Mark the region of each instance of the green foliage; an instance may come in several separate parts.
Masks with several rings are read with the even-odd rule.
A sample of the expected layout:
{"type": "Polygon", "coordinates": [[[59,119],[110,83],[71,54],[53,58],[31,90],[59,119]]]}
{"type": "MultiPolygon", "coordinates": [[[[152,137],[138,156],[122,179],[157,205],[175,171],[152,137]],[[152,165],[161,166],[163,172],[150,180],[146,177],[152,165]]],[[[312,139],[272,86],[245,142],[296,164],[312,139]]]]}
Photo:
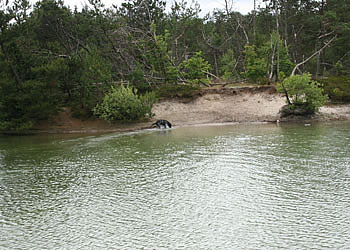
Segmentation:
{"type": "Polygon", "coordinates": [[[220,62],[220,72],[222,77],[226,80],[231,80],[238,77],[238,73],[236,69],[237,63],[235,58],[235,54],[233,49],[230,49],[221,57],[220,62]]]}
{"type": "Polygon", "coordinates": [[[135,86],[142,85],[145,81],[144,74],[145,74],[143,70],[139,68],[136,68],[135,70],[131,72],[127,75],[127,79],[131,84],[135,86]]]}
{"type": "MultiPolygon", "coordinates": [[[[89,6],[72,10],[64,5],[64,0],[39,0],[32,8],[27,0],[4,1],[0,0],[0,120],[3,128],[22,130],[28,128],[38,120],[45,119],[62,106],[70,106],[75,117],[88,117],[92,115],[92,109],[102,99],[112,83],[128,81],[142,93],[159,88],[160,96],[191,96],[199,82],[208,83],[207,72],[221,76],[227,80],[239,78],[241,73],[253,82],[262,83],[289,75],[295,63],[301,62],[337,35],[336,39],[316,56],[298,68],[303,71],[309,71],[318,76],[334,75],[339,78],[331,77],[324,82],[328,94],[334,101],[349,101],[348,79],[341,77],[350,75],[350,18],[346,1],[304,1],[270,1],[267,6],[256,11],[256,25],[252,25],[252,14],[243,15],[237,12],[219,9],[203,18],[199,15],[200,5],[183,0],[174,2],[171,13],[166,14],[166,1],[144,0],[125,1],[119,8],[105,8],[101,0],[91,0],[89,6]],[[276,30],[276,18],[273,7],[276,3],[280,14],[279,42],[276,30]],[[176,84],[180,81],[193,83],[193,86],[180,87],[176,84]],[[279,45],[279,77],[277,77],[277,45],[279,45]]],[[[297,95],[296,100],[304,103],[303,95],[297,95]]]]}
{"type": "Polygon", "coordinates": [[[291,102],[291,109],[296,108],[302,106],[311,113],[315,112],[323,105],[327,98],[327,96],[323,94],[322,84],[312,80],[310,74],[303,74],[301,75],[297,75],[291,76],[287,78],[281,83],[279,83],[279,91],[282,92],[286,91],[288,95],[291,102]]]}
{"type": "Polygon", "coordinates": [[[245,77],[256,83],[258,83],[263,82],[266,77],[266,62],[264,58],[262,58],[258,57],[255,46],[246,45],[245,48],[244,52],[245,58],[245,71],[244,73],[245,77]]]}
{"type": "Polygon", "coordinates": [[[186,78],[187,79],[192,83],[197,84],[201,82],[204,83],[209,83],[209,81],[206,77],[206,72],[208,72],[211,68],[210,64],[203,58],[201,50],[200,52],[196,52],[194,56],[193,56],[189,59],[187,61],[183,62],[181,66],[184,68],[184,74],[186,78]]]}
{"type": "Polygon", "coordinates": [[[349,76],[350,74],[350,65],[345,66],[343,66],[347,64],[345,62],[345,64],[341,62],[339,60],[334,66],[334,72],[330,73],[333,75],[338,76],[349,76]]]}
{"type": "Polygon", "coordinates": [[[112,65],[101,56],[96,48],[93,48],[88,52],[82,49],[80,57],[75,57],[70,67],[77,70],[73,73],[67,81],[73,83],[75,86],[71,94],[71,100],[70,100],[73,116],[80,118],[86,118],[93,115],[92,108],[96,106],[100,98],[101,94],[107,91],[112,81],[112,65]]]}
{"type": "Polygon", "coordinates": [[[58,106],[57,104],[58,100],[54,89],[43,82],[32,80],[25,81],[21,86],[17,86],[14,82],[5,79],[0,81],[0,95],[1,99],[0,108],[0,130],[16,132],[21,132],[32,128],[32,127],[37,121],[46,119],[57,112],[58,106]]]}
{"type": "Polygon", "coordinates": [[[149,29],[153,22],[157,23],[161,22],[165,14],[165,8],[166,2],[157,0],[146,0],[148,1],[140,0],[132,0],[121,3],[122,8],[119,9],[120,13],[128,17],[127,22],[128,20],[128,25],[145,30],[149,30],[149,29]]]}
{"type": "Polygon", "coordinates": [[[156,100],[155,94],[153,92],[149,92],[141,96],[137,95],[137,90],[134,88],[121,86],[116,88],[111,86],[111,91],[105,96],[102,103],[97,105],[93,110],[95,115],[103,119],[111,122],[116,121],[132,121],[153,117],[152,107],[156,100]]]}
{"type": "Polygon", "coordinates": [[[128,82],[138,90],[138,93],[143,94],[152,91],[152,85],[145,79],[145,75],[144,71],[139,68],[137,68],[129,74],[126,78],[128,82]]]}
{"type": "Polygon", "coordinates": [[[166,73],[165,82],[168,83],[173,83],[173,84],[177,83],[180,75],[180,71],[177,66],[172,65],[168,65],[166,68],[166,73]]]}
{"type": "Polygon", "coordinates": [[[82,50],[80,54],[80,56],[82,59],[82,65],[81,76],[80,81],[84,83],[107,83],[111,81],[112,79],[112,75],[111,73],[112,67],[111,63],[101,56],[98,49],[96,47],[92,47],[88,53],[86,50],[82,50]]]}
{"type": "Polygon", "coordinates": [[[172,57],[172,51],[168,48],[169,46],[170,34],[168,30],[164,30],[164,34],[156,35],[156,25],[153,23],[152,27],[154,35],[153,39],[143,44],[144,49],[147,49],[143,56],[145,59],[147,64],[151,67],[150,74],[158,78],[162,79],[161,82],[170,83],[177,83],[179,76],[179,69],[175,64],[172,57]]]}
{"type": "Polygon", "coordinates": [[[350,77],[348,76],[332,76],[322,80],[323,86],[324,84],[325,93],[330,97],[331,101],[340,102],[350,102],[350,77]]]}
{"type": "Polygon", "coordinates": [[[167,67],[172,64],[171,63],[169,55],[168,47],[167,45],[169,38],[169,34],[166,30],[164,35],[155,35],[155,30],[156,26],[154,25],[153,24],[154,40],[149,41],[146,45],[148,49],[147,53],[145,53],[146,60],[148,64],[152,67],[151,70],[151,74],[163,77],[165,79],[167,79],[167,67]]]}
{"type": "MultiPolygon", "coordinates": [[[[246,44],[244,52],[245,58],[245,77],[256,83],[264,83],[269,77],[269,80],[277,79],[277,52],[276,50],[277,42],[277,38],[275,34],[272,34],[271,41],[265,43],[259,47],[247,45],[246,44]]],[[[279,42],[279,73],[283,75],[290,75],[294,66],[292,62],[288,53],[288,48],[284,46],[284,45],[281,39],[279,42]]],[[[279,74],[278,79],[280,79],[280,75],[279,74]]]]}
{"type": "MultiPolygon", "coordinates": [[[[276,49],[277,41],[278,40],[276,35],[274,31],[271,37],[271,41],[265,42],[262,46],[257,49],[259,57],[264,58],[267,63],[265,67],[269,69],[269,71],[273,70],[272,75],[276,75],[277,73],[277,57],[276,53],[277,53],[276,49]],[[272,62],[271,60],[273,53],[274,55],[274,64],[272,68],[271,70],[271,67],[272,62]]],[[[290,75],[295,65],[291,60],[288,50],[288,47],[286,47],[281,39],[279,41],[279,69],[280,73],[282,72],[287,75],[290,75]]]]}

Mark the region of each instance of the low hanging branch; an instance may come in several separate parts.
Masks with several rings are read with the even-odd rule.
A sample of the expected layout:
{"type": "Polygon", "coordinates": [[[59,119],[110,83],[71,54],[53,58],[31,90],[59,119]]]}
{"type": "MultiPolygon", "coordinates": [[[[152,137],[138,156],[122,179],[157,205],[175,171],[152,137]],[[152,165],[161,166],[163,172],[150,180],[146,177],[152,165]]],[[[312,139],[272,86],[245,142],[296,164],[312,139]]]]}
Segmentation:
{"type": "Polygon", "coordinates": [[[309,57],[303,61],[297,64],[294,68],[291,74],[291,76],[295,75],[295,72],[298,68],[299,70],[299,67],[307,62],[315,56],[320,53],[330,44],[337,38],[336,34],[332,39],[327,42],[324,46],[314,53],[309,57]]]}

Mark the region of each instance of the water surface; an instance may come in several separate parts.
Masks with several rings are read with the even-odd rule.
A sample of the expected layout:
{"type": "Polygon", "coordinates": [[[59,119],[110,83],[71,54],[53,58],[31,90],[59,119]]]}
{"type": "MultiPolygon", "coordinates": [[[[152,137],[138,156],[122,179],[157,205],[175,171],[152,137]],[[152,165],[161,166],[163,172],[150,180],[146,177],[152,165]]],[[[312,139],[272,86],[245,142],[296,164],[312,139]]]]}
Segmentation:
{"type": "Polygon", "coordinates": [[[186,127],[160,131],[155,130],[130,133],[82,136],[76,135],[56,135],[13,137],[0,136],[0,248],[5,249],[263,249],[285,248],[294,249],[350,249],[350,123],[332,123],[319,125],[280,125],[268,124],[223,126],[186,127]]]}

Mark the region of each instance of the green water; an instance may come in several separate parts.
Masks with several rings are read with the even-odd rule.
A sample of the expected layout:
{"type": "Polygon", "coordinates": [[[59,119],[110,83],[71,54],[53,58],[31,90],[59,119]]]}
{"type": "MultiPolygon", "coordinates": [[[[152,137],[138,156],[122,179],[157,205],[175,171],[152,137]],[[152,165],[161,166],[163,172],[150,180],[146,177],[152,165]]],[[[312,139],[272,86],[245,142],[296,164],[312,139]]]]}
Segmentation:
{"type": "Polygon", "coordinates": [[[130,133],[99,135],[57,135],[13,137],[0,136],[0,249],[274,249],[278,248],[299,249],[350,249],[350,122],[306,126],[302,125],[249,125],[186,127],[163,131],[154,130],[130,133]]]}

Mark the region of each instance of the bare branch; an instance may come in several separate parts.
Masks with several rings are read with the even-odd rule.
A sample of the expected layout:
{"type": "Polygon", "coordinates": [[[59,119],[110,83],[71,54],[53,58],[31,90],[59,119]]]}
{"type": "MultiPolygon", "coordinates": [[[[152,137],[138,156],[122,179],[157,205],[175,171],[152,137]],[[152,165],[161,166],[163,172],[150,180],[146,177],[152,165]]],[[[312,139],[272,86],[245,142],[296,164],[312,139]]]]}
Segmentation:
{"type": "Polygon", "coordinates": [[[201,71],[204,73],[210,76],[220,80],[221,79],[217,76],[207,71],[201,71]]]}
{"type": "Polygon", "coordinates": [[[299,67],[307,62],[315,56],[320,53],[328,46],[338,37],[336,36],[335,36],[330,40],[321,48],[315,52],[309,57],[303,61],[297,64],[294,68],[291,74],[291,76],[295,75],[295,72],[298,68],[299,70],[299,67]]]}
{"type": "Polygon", "coordinates": [[[317,38],[320,39],[330,35],[334,33],[334,30],[330,32],[329,33],[323,34],[317,38]]]}

